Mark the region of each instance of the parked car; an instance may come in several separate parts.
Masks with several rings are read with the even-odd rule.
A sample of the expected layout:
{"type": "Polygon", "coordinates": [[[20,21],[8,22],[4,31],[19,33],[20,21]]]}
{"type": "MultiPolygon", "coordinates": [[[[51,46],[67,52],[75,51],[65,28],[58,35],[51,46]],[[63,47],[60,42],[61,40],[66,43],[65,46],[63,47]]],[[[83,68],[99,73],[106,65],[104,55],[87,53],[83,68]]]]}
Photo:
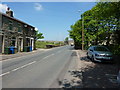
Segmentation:
{"type": "Polygon", "coordinates": [[[120,68],[117,76],[117,80],[120,86],[120,68]]]}
{"type": "Polygon", "coordinates": [[[71,43],[71,46],[74,46],[74,43],[71,43]]]}
{"type": "Polygon", "coordinates": [[[91,61],[95,62],[96,61],[101,62],[105,61],[103,62],[108,62],[109,60],[109,62],[113,61],[113,55],[110,51],[109,49],[104,46],[93,46],[89,47],[89,48],[87,52],[87,57],[91,59],[91,61]]]}

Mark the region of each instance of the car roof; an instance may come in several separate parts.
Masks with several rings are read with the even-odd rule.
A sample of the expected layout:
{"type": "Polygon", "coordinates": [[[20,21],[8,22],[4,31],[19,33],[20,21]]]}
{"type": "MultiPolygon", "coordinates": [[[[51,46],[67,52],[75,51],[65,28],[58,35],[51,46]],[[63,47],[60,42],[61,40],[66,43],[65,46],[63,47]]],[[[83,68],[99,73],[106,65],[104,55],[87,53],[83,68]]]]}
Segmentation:
{"type": "Polygon", "coordinates": [[[106,46],[96,45],[94,46],[92,47],[104,47],[106,46]]]}
{"type": "Polygon", "coordinates": [[[93,46],[91,46],[91,48],[98,47],[102,47],[107,48],[105,46],[97,45],[93,46]]]}

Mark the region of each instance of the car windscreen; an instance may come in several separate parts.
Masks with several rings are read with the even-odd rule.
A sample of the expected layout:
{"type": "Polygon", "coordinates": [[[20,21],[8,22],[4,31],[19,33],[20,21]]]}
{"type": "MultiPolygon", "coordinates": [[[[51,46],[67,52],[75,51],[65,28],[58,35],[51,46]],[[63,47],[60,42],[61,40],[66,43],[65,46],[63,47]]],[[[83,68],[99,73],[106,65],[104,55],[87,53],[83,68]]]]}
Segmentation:
{"type": "Polygon", "coordinates": [[[94,50],[97,51],[107,51],[109,50],[103,47],[94,47],[94,50]]]}

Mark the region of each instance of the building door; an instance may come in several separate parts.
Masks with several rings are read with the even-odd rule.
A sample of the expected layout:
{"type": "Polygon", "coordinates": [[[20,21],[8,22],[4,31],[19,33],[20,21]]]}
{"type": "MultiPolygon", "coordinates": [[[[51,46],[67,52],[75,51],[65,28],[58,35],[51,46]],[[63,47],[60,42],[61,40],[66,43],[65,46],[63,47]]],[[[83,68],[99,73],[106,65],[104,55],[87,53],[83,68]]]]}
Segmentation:
{"type": "Polygon", "coordinates": [[[34,48],[34,39],[32,39],[32,51],[34,48]]]}
{"type": "Polygon", "coordinates": [[[23,51],[23,38],[21,38],[21,41],[20,48],[21,46],[20,51],[23,51]]]}
{"type": "Polygon", "coordinates": [[[2,53],[2,49],[3,43],[3,37],[4,36],[0,35],[0,53],[2,53]]]}
{"type": "Polygon", "coordinates": [[[34,48],[34,39],[32,37],[30,40],[30,46],[32,47],[32,51],[34,48]]]}
{"type": "Polygon", "coordinates": [[[19,38],[18,42],[19,40],[18,45],[18,52],[24,51],[23,50],[23,38],[19,38]]]}

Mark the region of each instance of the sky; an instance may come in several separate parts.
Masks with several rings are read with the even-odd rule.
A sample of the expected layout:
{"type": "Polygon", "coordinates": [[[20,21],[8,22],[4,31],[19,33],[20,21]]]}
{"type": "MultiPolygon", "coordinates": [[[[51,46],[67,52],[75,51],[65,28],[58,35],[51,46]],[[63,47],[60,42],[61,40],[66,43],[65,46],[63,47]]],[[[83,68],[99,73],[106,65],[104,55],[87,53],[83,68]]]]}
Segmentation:
{"type": "Polygon", "coordinates": [[[2,4],[0,4],[0,11],[5,12],[6,8],[9,7],[13,10],[14,14],[14,17],[33,26],[37,28],[38,28],[39,32],[43,33],[43,35],[45,38],[43,40],[63,41],[65,38],[69,36],[68,30],[70,30],[70,26],[74,24],[75,22],[81,18],[81,14],[88,10],[89,10],[94,6],[97,4],[94,2],[2,2],[2,4]]]}

